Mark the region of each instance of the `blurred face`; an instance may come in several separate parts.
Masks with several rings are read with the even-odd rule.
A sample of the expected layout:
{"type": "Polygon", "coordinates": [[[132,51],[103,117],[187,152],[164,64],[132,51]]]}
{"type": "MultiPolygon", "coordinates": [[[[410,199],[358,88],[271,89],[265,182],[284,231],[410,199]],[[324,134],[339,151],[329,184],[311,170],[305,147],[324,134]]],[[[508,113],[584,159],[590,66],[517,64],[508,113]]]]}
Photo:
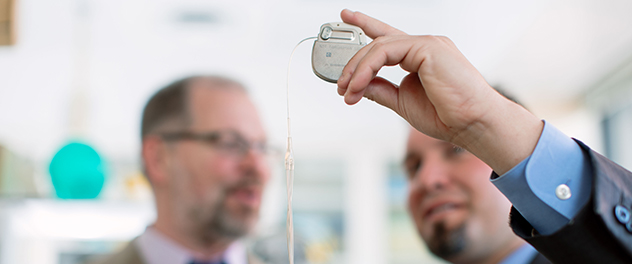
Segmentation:
{"type": "Polygon", "coordinates": [[[195,134],[215,135],[208,136],[203,140],[181,140],[171,143],[168,151],[167,166],[170,179],[167,188],[172,204],[174,219],[183,232],[203,243],[211,243],[220,239],[235,239],[244,235],[251,230],[257,221],[263,190],[269,178],[269,169],[264,154],[259,147],[265,145],[266,137],[255,107],[244,92],[233,89],[207,89],[205,81],[193,81],[189,96],[193,124],[185,130],[195,134]]]}
{"type": "Polygon", "coordinates": [[[511,204],[493,185],[489,180],[492,170],[474,155],[447,142],[429,137],[413,129],[408,140],[406,157],[404,163],[409,180],[408,208],[419,232],[433,254],[452,262],[471,262],[478,259],[489,259],[489,256],[502,252],[504,247],[515,245],[515,237],[507,223],[511,204]]]}

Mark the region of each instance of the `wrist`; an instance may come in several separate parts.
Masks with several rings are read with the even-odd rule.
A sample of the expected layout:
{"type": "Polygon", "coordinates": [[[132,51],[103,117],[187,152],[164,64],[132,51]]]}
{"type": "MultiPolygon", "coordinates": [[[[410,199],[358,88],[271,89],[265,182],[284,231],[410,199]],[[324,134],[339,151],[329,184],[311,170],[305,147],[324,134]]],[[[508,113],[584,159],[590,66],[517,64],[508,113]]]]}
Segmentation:
{"type": "Polygon", "coordinates": [[[533,153],[543,129],[544,125],[542,121],[521,106],[504,98],[498,100],[490,110],[478,121],[469,126],[468,129],[459,135],[459,142],[454,143],[463,147],[476,156],[491,167],[497,174],[501,175],[508,171],[533,153]]]}

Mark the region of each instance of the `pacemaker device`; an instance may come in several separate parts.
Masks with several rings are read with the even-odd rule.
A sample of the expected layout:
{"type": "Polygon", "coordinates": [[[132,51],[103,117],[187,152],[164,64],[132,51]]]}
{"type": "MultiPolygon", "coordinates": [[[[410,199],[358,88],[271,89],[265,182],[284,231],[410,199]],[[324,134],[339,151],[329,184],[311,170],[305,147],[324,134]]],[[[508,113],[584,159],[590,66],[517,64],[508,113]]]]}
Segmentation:
{"type": "Polygon", "coordinates": [[[343,69],[350,59],[363,47],[367,44],[366,37],[362,29],[356,26],[340,22],[330,22],[322,25],[316,41],[314,43],[312,54],[312,67],[315,74],[320,78],[328,82],[336,83],[342,73],[343,69]]]}

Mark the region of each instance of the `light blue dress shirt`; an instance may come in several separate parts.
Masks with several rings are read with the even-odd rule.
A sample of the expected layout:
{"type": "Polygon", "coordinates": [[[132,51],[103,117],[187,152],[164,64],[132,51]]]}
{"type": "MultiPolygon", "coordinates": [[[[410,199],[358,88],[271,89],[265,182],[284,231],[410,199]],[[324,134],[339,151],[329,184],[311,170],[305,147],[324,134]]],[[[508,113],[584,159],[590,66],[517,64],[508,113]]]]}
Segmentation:
{"type": "Polygon", "coordinates": [[[501,176],[491,180],[494,185],[507,197],[516,209],[541,235],[549,235],[559,230],[578,214],[581,209],[590,200],[592,183],[592,168],[588,158],[576,142],[548,123],[544,121],[544,129],[532,154],[509,171],[501,176]],[[562,184],[566,184],[570,188],[571,197],[565,200],[558,198],[556,194],[556,188],[562,184]]]}

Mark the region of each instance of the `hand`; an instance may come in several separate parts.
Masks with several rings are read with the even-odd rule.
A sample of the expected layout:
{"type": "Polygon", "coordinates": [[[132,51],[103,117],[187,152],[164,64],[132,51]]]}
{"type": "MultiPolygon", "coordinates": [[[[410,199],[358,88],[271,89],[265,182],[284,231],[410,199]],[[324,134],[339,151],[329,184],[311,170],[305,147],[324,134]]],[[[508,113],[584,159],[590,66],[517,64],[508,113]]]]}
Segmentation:
{"type": "Polygon", "coordinates": [[[481,75],[448,38],[440,36],[411,36],[382,22],[358,12],[343,9],[341,16],[344,22],[361,27],[374,41],[359,51],[347,64],[338,83],[338,94],[343,95],[347,104],[356,104],[363,96],[391,109],[408,121],[414,128],[430,136],[451,142],[468,149],[499,172],[512,167],[530,154],[535,146],[542,128],[541,121],[521,107],[506,99],[489,86],[481,75]],[[398,86],[376,76],[381,67],[397,65],[410,73],[398,86]],[[498,157],[496,153],[507,154],[507,152],[517,154],[512,156],[507,161],[505,157],[498,157]],[[516,137],[527,143],[515,143],[516,137]],[[510,144],[503,146],[495,146],[505,141],[510,144]],[[516,134],[506,135],[515,130],[516,134]],[[503,141],[498,142],[499,135],[503,141]]]}
{"type": "Polygon", "coordinates": [[[373,41],[357,53],[346,66],[338,83],[338,93],[344,95],[346,104],[356,104],[363,96],[393,110],[420,131],[434,137],[449,141],[480,119],[486,109],[486,104],[479,104],[480,101],[489,101],[489,97],[493,97],[495,92],[448,38],[435,36],[410,36],[384,23],[358,12],[343,10],[341,16],[344,22],[360,26],[373,41]],[[382,78],[375,78],[378,71],[384,66],[399,65],[410,73],[398,87],[382,78]]]}

